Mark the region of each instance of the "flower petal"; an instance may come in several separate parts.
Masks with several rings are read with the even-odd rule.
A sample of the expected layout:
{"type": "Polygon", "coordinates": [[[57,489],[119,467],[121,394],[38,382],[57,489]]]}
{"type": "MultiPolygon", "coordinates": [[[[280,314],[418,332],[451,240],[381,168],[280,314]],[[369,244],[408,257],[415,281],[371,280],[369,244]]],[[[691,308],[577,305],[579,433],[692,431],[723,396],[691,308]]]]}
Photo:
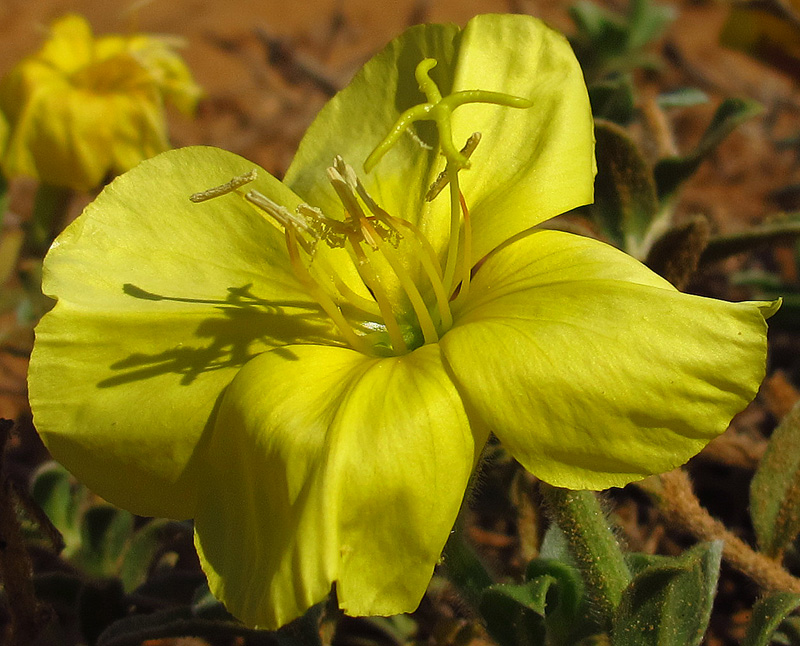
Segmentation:
{"type": "Polygon", "coordinates": [[[469,22],[461,37],[453,91],[477,89],[502,92],[531,99],[534,106],[524,110],[484,104],[467,104],[455,110],[453,116],[453,135],[456,142],[464,142],[474,131],[482,132],[481,141],[471,158],[473,168],[462,173],[461,188],[470,207],[474,241],[472,259],[473,264],[507,239],[545,220],[592,201],[595,168],[593,121],[583,74],[566,38],[537,19],[515,15],[483,15],[469,22]]]}
{"type": "MultiPolygon", "coordinates": [[[[287,183],[307,201],[335,213],[342,209],[324,178],[324,170],[337,153],[357,167],[386,135],[404,110],[426,100],[414,81],[414,68],[425,57],[437,58],[438,64],[431,72],[443,95],[460,90],[495,90],[534,100],[530,110],[469,103],[453,111],[453,138],[459,148],[475,130],[484,135],[472,158],[472,169],[461,174],[462,188],[471,211],[473,228],[473,263],[509,237],[538,223],[591,200],[594,174],[593,123],[582,72],[565,38],[534,17],[517,15],[483,15],[473,18],[461,33],[454,26],[428,25],[409,29],[366,64],[350,84],[324,107],[308,131],[286,176],[287,183]]],[[[437,251],[445,248],[449,234],[449,199],[445,190],[432,204],[424,201],[428,186],[445,164],[438,152],[438,134],[430,121],[414,125],[369,175],[363,177],[365,185],[383,209],[419,225],[437,251]]]]}
{"type": "Polygon", "coordinates": [[[443,367],[437,345],[429,345],[402,357],[371,359],[343,347],[289,346],[260,355],[243,368],[225,394],[202,469],[202,502],[195,520],[198,550],[212,590],[236,616],[251,625],[274,628],[288,622],[325,597],[336,580],[339,605],[350,615],[385,615],[414,610],[423,595],[460,506],[474,460],[487,435],[473,436],[460,398],[443,367]]]}
{"type": "MultiPolygon", "coordinates": [[[[365,175],[362,165],[370,153],[389,132],[402,112],[426,100],[417,85],[414,74],[416,66],[425,58],[435,58],[439,64],[431,73],[445,95],[450,91],[455,61],[455,44],[459,31],[455,25],[421,25],[410,28],[389,43],[385,49],[367,62],[350,83],[323,107],[305,134],[284,181],[308,202],[323,209],[331,216],[340,216],[343,208],[326,178],[326,170],[337,154],[355,168],[372,197],[391,214],[419,224],[430,206],[423,198],[442,163],[438,154],[436,128],[429,122],[417,124],[388,152],[374,172],[365,175]]],[[[439,227],[432,237],[446,240],[449,224],[449,208],[446,202],[435,205],[440,215],[435,224],[439,227]]]]}
{"type": "Polygon", "coordinates": [[[465,398],[520,462],[535,475],[559,487],[599,489],[623,485],[635,479],[665,471],[682,464],[728,426],[729,420],[753,398],[765,372],[766,326],[763,313],[772,314],[767,304],[731,303],[682,294],[626,254],[596,241],[553,231],[537,231],[517,239],[491,255],[477,273],[469,295],[453,326],[440,343],[465,398]]]}
{"type": "MultiPolygon", "coordinates": [[[[189,517],[193,513],[195,488],[186,467],[222,391],[241,366],[256,353],[306,337],[310,341],[337,342],[328,320],[301,287],[290,269],[282,233],[238,196],[230,195],[198,204],[189,201],[190,195],[253,169],[253,164],[237,156],[217,149],[197,147],[168,152],[144,163],[112,183],[56,241],[45,261],[43,290],[59,301],[39,324],[29,375],[30,398],[37,428],[53,454],[89,486],[112,502],[140,514],[189,517]]],[[[274,199],[291,207],[299,198],[263,171],[253,186],[274,199]]]]}

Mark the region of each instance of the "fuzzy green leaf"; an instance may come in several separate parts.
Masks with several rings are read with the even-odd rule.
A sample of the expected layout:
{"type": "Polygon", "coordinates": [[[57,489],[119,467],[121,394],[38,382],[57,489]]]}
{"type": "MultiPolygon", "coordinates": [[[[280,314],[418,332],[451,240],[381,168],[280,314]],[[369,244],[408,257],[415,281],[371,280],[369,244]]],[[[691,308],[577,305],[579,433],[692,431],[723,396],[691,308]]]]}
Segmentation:
{"type": "Polygon", "coordinates": [[[87,510],[84,516],[81,529],[82,541],[81,549],[76,560],[91,574],[97,576],[109,576],[117,573],[121,564],[121,556],[127,549],[133,529],[134,519],[133,515],[126,511],[107,505],[95,505],[87,510]]]}
{"type": "Polygon", "coordinates": [[[523,585],[495,585],[485,590],[480,603],[480,610],[490,634],[502,646],[544,645],[546,636],[545,616],[548,605],[548,596],[552,599],[558,582],[556,578],[548,575],[542,575],[523,585]]]}
{"type": "Polygon", "coordinates": [[[165,541],[171,536],[190,533],[188,526],[178,522],[165,519],[154,519],[135,532],[125,550],[120,567],[120,577],[126,592],[130,592],[146,581],[151,564],[156,557],[163,548],[165,541]]]}
{"type": "Polygon", "coordinates": [[[635,108],[635,100],[633,83],[630,75],[625,74],[615,78],[592,83],[588,88],[589,96],[593,114],[595,118],[608,120],[621,125],[626,125],[633,119],[635,108]]]}
{"type": "Polygon", "coordinates": [[[742,646],[769,646],[772,642],[772,638],[780,625],[788,615],[800,606],[800,595],[786,592],[780,592],[760,599],[753,608],[752,615],[742,646]]]}
{"type": "Polygon", "coordinates": [[[694,150],[685,155],[666,158],[659,161],[654,168],[654,174],[659,198],[662,202],[673,196],[682,183],[692,176],[700,165],[710,154],[737,126],[759,113],[762,109],[761,105],[751,100],[730,98],[722,102],[718,108],[709,126],[694,150]]]}
{"type": "Polygon", "coordinates": [[[610,122],[598,120],[595,128],[598,171],[595,186],[595,203],[589,208],[592,216],[613,242],[630,253],[636,254],[658,210],[658,205],[652,173],[634,142],[623,128],[610,122]]]}
{"type": "Polygon", "coordinates": [[[657,102],[660,108],[664,109],[690,107],[707,103],[710,97],[700,89],[692,87],[685,87],[662,93],[658,96],[657,102]]]}
{"type": "Polygon", "coordinates": [[[679,557],[649,557],[633,569],[642,568],[624,593],[614,621],[612,646],[695,646],[700,644],[708,623],[719,573],[722,550],[722,541],[697,545],[679,557]]]}
{"type": "Polygon", "coordinates": [[[86,498],[86,489],[76,484],[74,479],[65,468],[55,462],[47,462],[39,468],[32,478],[31,493],[33,499],[47,516],[52,524],[62,535],[64,542],[64,556],[68,558],[75,554],[81,545],[80,524],[80,518],[86,498]]]}
{"type": "Polygon", "coordinates": [[[750,511],[753,524],[760,547],[769,556],[776,557],[800,532],[800,405],[796,405],[774,431],[765,453],[751,483],[750,496],[750,511]]]}

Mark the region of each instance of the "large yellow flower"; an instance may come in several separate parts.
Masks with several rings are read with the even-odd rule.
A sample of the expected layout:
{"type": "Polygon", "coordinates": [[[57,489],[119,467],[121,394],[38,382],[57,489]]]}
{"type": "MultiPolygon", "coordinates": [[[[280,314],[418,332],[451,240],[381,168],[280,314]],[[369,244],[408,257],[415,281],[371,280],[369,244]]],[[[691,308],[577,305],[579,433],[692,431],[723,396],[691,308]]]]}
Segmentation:
{"type": "Polygon", "coordinates": [[[144,35],[94,37],[86,20],[79,15],[69,15],[52,23],[49,38],[39,51],[19,62],[0,84],[0,108],[8,120],[10,128],[8,143],[0,161],[7,176],[29,176],[51,185],[86,190],[99,186],[104,179],[128,170],[142,160],[169,149],[164,112],[165,97],[186,113],[192,113],[201,93],[184,63],[166,40],[144,35]]]}
{"type": "Polygon", "coordinates": [[[476,458],[492,430],[527,469],[552,484],[575,488],[607,488],[672,468],[699,451],[753,397],[765,371],[765,305],[723,302],[683,294],[624,253],[591,239],[531,227],[591,199],[594,175],[592,117],[580,69],[565,39],[531,17],[488,15],[472,19],[464,30],[442,25],[413,27],[377,56],[322,111],[309,130],[283,183],[235,155],[213,148],[188,148],[159,155],[114,181],[58,239],[45,261],[45,291],[59,300],[38,326],[29,382],[35,422],[51,452],[101,495],[140,514],[195,518],[197,546],[213,592],[250,625],[279,627],[325,597],[335,582],[339,604],[349,614],[392,614],[416,608],[453,524],[476,458]]]}

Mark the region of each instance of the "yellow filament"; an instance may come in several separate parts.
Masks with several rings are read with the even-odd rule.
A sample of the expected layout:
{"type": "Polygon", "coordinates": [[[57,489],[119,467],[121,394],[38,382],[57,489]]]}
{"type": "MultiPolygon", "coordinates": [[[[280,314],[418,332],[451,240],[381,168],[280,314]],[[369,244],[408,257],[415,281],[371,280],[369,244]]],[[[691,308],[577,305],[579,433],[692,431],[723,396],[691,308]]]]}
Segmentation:
{"type": "Polygon", "coordinates": [[[359,310],[371,316],[381,316],[381,312],[375,301],[362,297],[345,284],[339,275],[334,271],[330,275],[335,287],[346,301],[359,310]]]}
{"type": "MultiPolygon", "coordinates": [[[[433,201],[438,195],[449,183],[449,177],[446,169],[441,172],[430,186],[428,191],[424,199],[429,202],[433,201]]],[[[467,140],[464,147],[459,151],[465,158],[469,159],[479,143],[482,136],[480,132],[474,132],[467,140]]]]}
{"type": "Polygon", "coordinates": [[[392,248],[383,241],[366,218],[362,222],[362,228],[366,229],[376,241],[379,250],[387,260],[398,278],[402,287],[408,296],[414,310],[426,344],[438,342],[439,338],[431,316],[419,291],[392,248]]]}
{"type": "Polygon", "coordinates": [[[399,228],[404,227],[411,231],[413,239],[420,243],[423,252],[419,257],[420,261],[434,291],[440,316],[440,320],[443,332],[449,329],[452,325],[452,315],[449,305],[449,299],[442,282],[442,272],[435,252],[429,241],[422,233],[416,225],[408,221],[392,216],[380,207],[368,194],[360,181],[356,178],[356,189],[359,195],[378,220],[391,230],[399,234],[399,228]]]}
{"type": "Polygon", "coordinates": [[[419,256],[419,259],[433,289],[440,317],[440,332],[445,333],[452,325],[453,320],[449,304],[449,296],[445,290],[442,280],[441,268],[432,246],[428,240],[415,225],[407,221],[392,217],[393,224],[404,226],[411,230],[414,235],[414,239],[418,241],[424,250],[419,256]]]}
{"type": "Polygon", "coordinates": [[[408,349],[390,303],[380,284],[369,259],[361,248],[359,239],[356,234],[350,233],[348,237],[357,260],[356,267],[359,274],[366,285],[372,293],[380,309],[384,325],[388,334],[394,350],[397,354],[405,354],[408,349]]]}
{"type": "Polygon", "coordinates": [[[451,201],[450,199],[451,212],[450,233],[445,268],[443,278],[443,283],[447,291],[452,294],[456,286],[455,282],[456,264],[458,255],[460,220],[460,208],[459,193],[458,168],[448,162],[447,169],[449,180],[451,201]]]}
{"type": "Polygon", "coordinates": [[[303,264],[299,254],[296,234],[292,228],[286,227],[285,234],[287,247],[291,264],[297,277],[306,288],[311,296],[315,299],[336,325],[346,342],[355,350],[365,354],[371,354],[371,349],[369,344],[363,337],[356,335],[338,307],[324,290],[320,286],[303,264]]]}
{"type": "Polygon", "coordinates": [[[460,291],[456,299],[458,301],[466,296],[469,290],[471,275],[471,248],[472,240],[470,214],[463,193],[459,192],[459,197],[464,219],[464,229],[463,256],[461,270],[462,274],[460,291]]]}

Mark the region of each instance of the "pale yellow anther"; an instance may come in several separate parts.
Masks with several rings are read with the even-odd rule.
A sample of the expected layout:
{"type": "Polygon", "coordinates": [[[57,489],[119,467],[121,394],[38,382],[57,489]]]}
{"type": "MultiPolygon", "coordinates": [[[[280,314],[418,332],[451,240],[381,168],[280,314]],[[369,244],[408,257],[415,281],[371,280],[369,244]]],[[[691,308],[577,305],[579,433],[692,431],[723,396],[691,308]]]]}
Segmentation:
{"type": "Polygon", "coordinates": [[[248,173],[235,177],[228,182],[219,186],[200,192],[192,194],[189,198],[191,202],[200,203],[235,191],[239,188],[257,179],[257,170],[253,169],[248,173]]]}
{"type": "MultiPolygon", "coordinates": [[[[436,198],[441,191],[449,184],[449,177],[446,169],[441,171],[429,188],[428,192],[426,193],[425,200],[429,202],[436,198]]],[[[482,136],[480,132],[475,132],[468,138],[466,143],[460,151],[466,158],[469,158],[475,150],[482,136]]]]}

